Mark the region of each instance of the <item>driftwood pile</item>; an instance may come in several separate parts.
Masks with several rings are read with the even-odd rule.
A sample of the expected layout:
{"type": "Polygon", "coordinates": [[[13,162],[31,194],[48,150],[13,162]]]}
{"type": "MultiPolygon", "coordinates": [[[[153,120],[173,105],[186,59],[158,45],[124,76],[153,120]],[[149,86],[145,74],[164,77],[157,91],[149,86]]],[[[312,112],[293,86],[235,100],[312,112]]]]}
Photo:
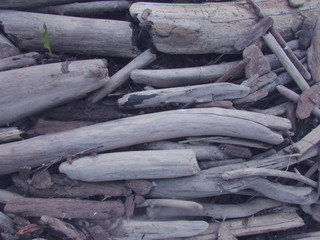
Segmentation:
{"type": "Polygon", "coordinates": [[[175,3],[76,0],[1,0],[0,5],[1,36],[0,40],[0,230],[2,239],[94,239],[136,240],[169,239],[255,239],[247,236],[275,232],[271,239],[315,239],[319,238],[320,206],[319,198],[320,188],[320,123],[320,6],[318,0],[300,1],[288,0],[240,1],[205,3],[175,3]],[[188,60],[188,64],[168,69],[170,56],[188,60]],[[210,59],[202,64],[194,59],[210,59]]]}

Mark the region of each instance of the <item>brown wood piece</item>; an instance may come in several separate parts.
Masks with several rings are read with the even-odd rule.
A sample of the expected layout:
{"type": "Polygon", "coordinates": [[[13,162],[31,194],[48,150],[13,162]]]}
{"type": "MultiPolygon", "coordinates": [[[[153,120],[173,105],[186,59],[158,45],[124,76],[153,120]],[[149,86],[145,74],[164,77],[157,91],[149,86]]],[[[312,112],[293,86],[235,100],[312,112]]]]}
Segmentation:
{"type": "Polygon", "coordinates": [[[225,82],[229,80],[238,75],[240,71],[242,71],[246,65],[250,60],[247,58],[246,58],[242,60],[235,65],[220,77],[214,82],[216,83],[225,82]]]}
{"type": "Polygon", "coordinates": [[[302,49],[306,49],[310,46],[312,39],[314,31],[314,28],[317,20],[314,18],[312,18],[310,17],[305,19],[301,27],[301,29],[299,37],[299,47],[302,49]]]}
{"type": "Polygon", "coordinates": [[[251,158],[252,156],[252,154],[249,148],[242,147],[228,144],[222,144],[221,143],[220,148],[223,152],[231,157],[240,158],[251,158]]]}
{"type": "Polygon", "coordinates": [[[145,195],[149,194],[153,186],[152,182],[151,181],[143,180],[129,180],[131,181],[127,181],[126,186],[128,187],[137,194],[144,196],[145,195]]]}
{"type": "Polygon", "coordinates": [[[265,17],[267,18],[263,18],[250,29],[249,32],[245,33],[242,37],[237,40],[234,46],[237,51],[241,51],[263,35],[272,27],[274,22],[272,18],[273,17],[265,17]]]}
{"type": "Polygon", "coordinates": [[[319,43],[320,35],[320,18],[318,17],[314,30],[313,36],[310,47],[309,47],[307,52],[308,56],[308,65],[311,72],[312,78],[315,82],[320,82],[320,67],[319,69],[320,63],[320,41],[319,43]]]}
{"type": "Polygon", "coordinates": [[[311,114],[314,108],[316,107],[318,108],[320,104],[320,95],[319,93],[320,89],[320,85],[318,84],[314,84],[311,88],[304,91],[302,93],[299,98],[297,106],[296,115],[299,119],[304,119],[308,118],[311,114]]]}
{"type": "Polygon", "coordinates": [[[18,214],[24,216],[29,216],[40,217],[43,215],[47,215],[58,218],[64,219],[73,218],[96,219],[107,219],[115,217],[123,216],[125,211],[123,204],[119,201],[107,201],[103,202],[88,200],[64,199],[57,199],[59,198],[51,199],[29,198],[18,198],[10,200],[5,206],[4,211],[8,213],[13,213],[18,214]]]}

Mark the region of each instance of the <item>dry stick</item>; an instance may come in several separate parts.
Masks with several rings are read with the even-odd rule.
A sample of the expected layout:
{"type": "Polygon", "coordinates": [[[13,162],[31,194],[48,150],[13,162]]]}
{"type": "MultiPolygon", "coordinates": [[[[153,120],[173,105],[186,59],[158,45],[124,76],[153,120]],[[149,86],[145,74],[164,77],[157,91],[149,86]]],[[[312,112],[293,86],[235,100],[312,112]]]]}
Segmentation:
{"type": "Polygon", "coordinates": [[[296,151],[302,154],[306,153],[307,151],[320,142],[320,125],[319,125],[305,136],[299,141],[293,145],[293,146],[295,150],[296,151]]]}
{"type": "Polygon", "coordinates": [[[282,64],[293,79],[302,91],[306,90],[306,89],[310,88],[308,84],[303,77],[290,60],[285,53],[281,47],[271,33],[267,33],[267,34],[263,36],[264,41],[266,42],[269,47],[275,54],[279,59],[282,64]]]}
{"type": "MultiPolygon", "coordinates": [[[[263,198],[256,198],[254,199],[243,203],[237,204],[225,204],[205,203],[201,203],[204,209],[200,210],[189,208],[182,209],[178,207],[164,206],[153,206],[148,207],[147,212],[149,218],[154,219],[164,219],[181,217],[192,216],[204,216],[211,217],[215,219],[222,219],[237,218],[246,217],[254,214],[262,210],[281,206],[285,204],[271,199],[263,198]]],[[[176,199],[171,201],[177,201],[176,199]]]]}
{"type": "Polygon", "coordinates": [[[11,57],[5,58],[0,60],[0,71],[4,71],[13,69],[31,66],[37,64],[37,59],[41,57],[40,56],[39,54],[35,52],[30,52],[32,53],[28,53],[11,57]]]}
{"type": "Polygon", "coordinates": [[[56,218],[49,216],[45,215],[40,218],[40,223],[43,224],[47,225],[54,230],[63,234],[68,238],[72,239],[81,240],[86,240],[87,238],[85,234],[79,230],[77,229],[72,225],[56,218]]]}
{"type": "MultiPolygon", "coordinates": [[[[293,91],[289,89],[282,85],[280,85],[276,87],[280,94],[281,94],[286,97],[292,101],[296,103],[299,99],[299,95],[293,91]]],[[[312,112],[316,117],[320,117],[320,109],[316,106],[315,106],[312,111],[312,112]]]]}
{"type": "MultiPolygon", "coordinates": [[[[302,64],[296,56],[292,50],[287,44],[280,34],[274,26],[271,27],[271,32],[274,37],[285,52],[296,68],[303,76],[306,80],[310,80],[311,79],[311,75],[310,74],[302,64]]],[[[247,0],[247,2],[248,2],[253,6],[257,16],[258,16],[261,18],[265,18],[266,16],[263,12],[261,8],[256,4],[254,0],[247,0]]]]}
{"type": "Polygon", "coordinates": [[[150,49],[148,49],[142,53],[124,67],[111,77],[109,81],[106,83],[104,87],[99,90],[89,99],[91,103],[96,103],[114,90],[128,80],[130,75],[131,71],[135,69],[141,68],[151,63],[156,59],[156,54],[152,53],[150,49]]]}
{"type": "Polygon", "coordinates": [[[251,60],[248,58],[246,58],[242,60],[235,65],[229,70],[215,81],[217,83],[224,82],[228,81],[228,80],[236,75],[237,75],[237,73],[244,69],[245,65],[251,60]]]}
{"type": "Polygon", "coordinates": [[[296,56],[279,33],[273,26],[271,29],[272,36],[273,35],[281,47],[282,47],[284,51],[297,69],[307,81],[311,79],[311,75],[296,56]]]}
{"type": "Polygon", "coordinates": [[[290,172],[272,169],[254,168],[245,168],[247,169],[235,170],[229,171],[221,174],[222,179],[227,180],[252,176],[267,176],[286,178],[293,179],[302,182],[315,188],[317,188],[317,182],[314,181],[302,175],[290,172]]]}

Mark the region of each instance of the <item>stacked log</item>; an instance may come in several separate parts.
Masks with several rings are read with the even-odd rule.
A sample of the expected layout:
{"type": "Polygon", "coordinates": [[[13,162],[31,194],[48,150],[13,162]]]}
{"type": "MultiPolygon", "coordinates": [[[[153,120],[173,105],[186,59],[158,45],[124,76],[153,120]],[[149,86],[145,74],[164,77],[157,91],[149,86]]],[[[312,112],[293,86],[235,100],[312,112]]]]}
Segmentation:
{"type": "MultiPolygon", "coordinates": [[[[320,23],[317,16],[320,12],[317,0],[310,0],[298,8],[291,7],[283,0],[182,4],[103,1],[33,0],[25,4],[19,0],[0,2],[0,17],[3,33],[0,37],[0,201],[0,232],[3,239],[27,238],[114,239],[120,240],[129,239],[230,239],[298,228],[307,224],[301,211],[311,216],[313,223],[319,220],[319,130],[320,104],[318,67],[320,23]],[[187,67],[166,68],[168,54],[197,54],[204,61],[210,53],[210,65],[196,64],[189,59],[198,57],[191,55],[181,55],[188,60],[187,67]],[[126,13],[122,20],[104,19],[105,12],[126,13]]],[[[314,229],[309,233],[298,234],[289,233],[290,240],[319,235],[314,229]]]]}

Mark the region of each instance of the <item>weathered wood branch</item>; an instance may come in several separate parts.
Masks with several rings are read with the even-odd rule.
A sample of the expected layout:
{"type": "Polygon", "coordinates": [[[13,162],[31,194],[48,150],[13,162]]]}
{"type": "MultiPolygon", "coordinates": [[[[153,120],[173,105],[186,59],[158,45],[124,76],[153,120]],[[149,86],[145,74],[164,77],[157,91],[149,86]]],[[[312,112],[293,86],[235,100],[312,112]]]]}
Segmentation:
{"type": "Polygon", "coordinates": [[[99,15],[100,16],[107,13],[115,11],[121,11],[128,10],[131,4],[127,1],[97,1],[95,2],[88,2],[80,3],[78,2],[67,4],[51,6],[42,8],[32,9],[32,11],[41,13],[56,14],[68,16],[78,16],[82,17],[87,16],[95,16],[99,15]]]}
{"type": "Polygon", "coordinates": [[[2,98],[0,102],[0,125],[10,122],[18,120],[22,118],[65,102],[83,97],[88,93],[102,86],[106,81],[108,77],[108,72],[106,67],[106,63],[102,60],[84,60],[64,63],[57,63],[34,66],[26,68],[0,72],[0,94],[2,98]]]}
{"type": "Polygon", "coordinates": [[[16,233],[16,229],[14,223],[11,218],[10,218],[6,215],[4,213],[0,212],[0,227],[2,231],[3,232],[7,232],[11,234],[15,234],[16,233]]]}
{"type": "Polygon", "coordinates": [[[117,240],[123,240],[127,239],[134,240],[140,240],[143,238],[144,240],[163,239],[167,239],[181,237],[192,237],[200,234],[207,230],[208,226],[208,223],[204,221],[177,221],[157,222],[147,221],[149,222],[139,221],[132,221],[123,221],[114,231],[110,232],[112,239],[117,240]]]}
{"type": "Polygon", "coordinates": [[[240,218],[250,216],[262,210],[281,206],[285,204],[270,199],[256,198],[247,202],[238,204],[223,204],[205,203],[201,203],[203,210],[191,209],[183,209],[178,207],[164,206],[157,206],[152,205],[147,208],[147,213],[148,217],[152,220],[159,219],[163,219],[183,217],[198,216],[204,216],[211,217],[215,219],[221,219],[240,218]]]}
{"type": "Polygon", "coordinates": [[[159,142],[155,142],[147,143],[135,146],[139,149],[158,150],[180,149],[190,149],[194,151],[196,155],[196,157],[198,161],[205,160],[219,160],[226,159],[229,157],[219,149],[219,147],[213,145],[205,144],[198,145],[178,143],[169,141],[157,141],[159,142]]]}
{"type": "MultiPolygon", "coordinates": [[[[242,36],[246,34],[255,24],[255,15],[249,10],[249,6],[243,1],[240,2],[209,3],[203,4],[182,4],[148,3],[134,3],[130,8],[130,14],[138,19],[143,26],[147,25],[151,27],[150,33],[155,46],[159,51],[172,54],[193,54],[210,53],[214,52],[219,53],[235,53],[234,43],[242,36]]],[[[265,10],[265,15],[274,17],[274,25],[281,33],[293,25],[303,22],[299,17],[299,11],[308,16],[320,14],[317,0],[312,0],[306,3],[298,10],[290,8],[285,0],[278,1],[272,0],[259,2],[259,6],[265,10]]]]}
{"type": "Polygon", "coordinates": [[[125,66],[111,77],[109,81],[100,89],[94,94],[90,100],[92,103],[96,103],[108,94],[115,90],[118,87],[124,83],[129,79],[130,74],[134,69],[138,69],[148,65],[156,59],[156,54],[152,53],[151,49],[147,49],[142,53],[125,66]]]}
{"type": "Polygon", "coordinates": [[[196,160],[194,151],[187,149],[179,149],[177,150],[160,150],[138,151],[134,151],[110,153],[101,154],[93,156],[88,156],[75,160],[71,163],[66,162],[62,163],[59,167],[60,172],[66,174],[69,178],[79,180],[90,182],[95,182],[121,180],[140,179],[169,178],[173,178],[193,175],[197,174],[200,170],[196,160]]]}
{"type": "Polygon", "coordinates": [[[24,132],[14,127],[9,127],[11,128],[0,128],[0,143],[15,141],[17,140],[21,140],[23,138],[19,135],[23,133],[24,132]]]}
{"type": "Polygon", "coordinates": [[[43,215],[47,215],[58,218],[73,218],[96,219],[107,219],[124,215],[124,208],[123,204],[119,201],[106,201],[102,202],[89,200],[63,199],[54,198],[54,199],[26,198],[16,198],[9,201],[5,206],[4,211],[8,213],[13,213],[18,214],[24,216],[31,216],[40,217],[43,215]]]}
{"type": "Polygon", "coordinates": [[[314,28],[314,32],[310,47],[309,47],[307,52],[308,54],[308,65],[311,71],[312,79],[317,82],[320,82],[320,72],[319,68],[320,62],[320,45],[319,41],[320,35],[320,19],[318,16],[316,24],[314,28]]]}
{"type": "Polygon", "coordinates": [[[37,60],[40,56],[38,53],[34,52],[30,53],[28,53],[11,57],[5,58],[0,60],[0,71],[4,71],[13,69],[31,66],[37,64],[37,60]]]}
{"type": "Polygon", "coordinates": [[[27,195],[30,196],[45,198],[59,197],[74,198],[87,198],[92,196],[103,195],[111,197],[118,197],[122,196],[126,197],[130,195],[131,190],[122,182],[112,182],[90,183],[80,181],[74,182],[68,180],[65,176],[59,175],[52,175],[52,184],[47,188],[43,189],[39,189],[33,186],[33,185],[22,179],[17,175],[13,175],[12,180],[15,186],[22,188],[27,195]]]}
{"type": "Polygon", "coordinates": [[[312,148],[312,147],[317,146],[320,141],[320,125],[319,125],[300,140],[298,142],[294,143],[293,147],[297,153],[303,154],[305,153],[312,148]]]}
{"type": "MultiPolygon", "coordinates": [[[[282,135],[271,130],[275,130],[286,131],[292,127],[289,120],[283,118],[245,111],[220,109],[219,108],[203,109],[198,109],[176,110],[131,117],[88,126],[81,128],[54,134],[40,136],[23,141],[5,144],[0,145],[0,174],[13,173],[23,166],[29,166],[33,167],[59,159],[68,154],[81,152],[90,149],[94,152],[99,152],[142,143],[181,137],[194,136],[214,135],[236,137],[260,141],[272,144],[280,144],[283,140],[282,135]]],[[[68,87],[66,91],[71,91],[68,87]]]]}
{"type": "MultiPolygon", "coordinates": [[[[130,77],[134,82],[151,86],[164,88],[167,87],[172,87],[192,85],[210,83],[214,82],[216,80],[228,71],[237,64],[240,62],[238,61],[229,62],[207,66],[186,68],[166,69],[153,70],[145,69],[139,69],[131,71],[130,77]]],[[[280,62],[274,54],[264,56],[268,59],[272,70],[279,68],[280,62]]],[[[294,53],[300,58],[306,56],[306,51],[298,50],[294,53]]],[[[244,77],[244,71],[238,73],[233,77],[244,77]]]]}
{"type": "Polygon", "coordinates": [[[293,172],[284,171],[272,169],[256,168],[247,168],[245,169],[235,170],[224,172],[226,173],[221,174],[221,177],[225,180],[240,178],[251,176],[264,176],[269,177],[267,176],[286,178],[296,180],[311,186],[317,189],[318,183],[308,178],[293,172]]]}
{"type": "Polygon", "coordinates": [[[21,195],[11,192],[1,189],[0,190],[0,203],[6,203],[10,200],[16,198],[18,198],[23,197],[21,195]]]}
{"type": "Polygon", "coordinates": [[[48,30],[48,39],[50,43],[51,50],[54,52],[62,52],[80,54],[86,54],[101,56],[111,56],[132,58],[136,56],[137,52],[133,43],[132,37],[133,31],[130,26],[130,22],[110,20],[94,19],[53,15],[7,10],[0,10],[0,20],[2,24],[4,32],[11,38],[12,38],[19,47],[33,51],[43,52],[47,50],[43,46],[42,33],[44,32],[43,25],[45,23],[48,30]],[[73,31],[76,27],[77,31],[73,31]]]}
{"type": "Polygon", "coordinates": [[[124,95],[122,98],[118,99],[118,105],[122,108],[138,108],[155,107],[170,103],[193,103],[210,102],[214,100],[224,100],[240,98],[249,95],[250,89],[246,87],[230,83],[213,83],[211,84],[207,84],[192,86],[182,87],[178,87],[165,89],[153,90],[149,90],[131,93],[124,95]]]}
{"type": "Polygon", "coordinates": [[[137,205],[136,207],[152,207],[150,208],[158,207],[177,208],[182,210],[199,211],[203,210],[203,206],[197,202],[180,200],[168,199],[147,199],[142,203],[137,205]]]}
{"type": "MultiPolygon", "coordinates": [[[[303,220],[299,216],[296,212],[287,212],[283,211],[278,213],[261,216],[255,216],[249,221],[247,226],[243,224],[243,220],[239,219],[224,221],[229,224],[231,232],[236,237],[253,235],[258,234],[276,231],[281,231],[293,228],[297,228],[303,226],[304,224],[303,220]]],[[[218,240],[218,231],[221,223],[210,223],[207,231],[200,236],[189,238],[180,238],[176,240],[218,240]]]]}

